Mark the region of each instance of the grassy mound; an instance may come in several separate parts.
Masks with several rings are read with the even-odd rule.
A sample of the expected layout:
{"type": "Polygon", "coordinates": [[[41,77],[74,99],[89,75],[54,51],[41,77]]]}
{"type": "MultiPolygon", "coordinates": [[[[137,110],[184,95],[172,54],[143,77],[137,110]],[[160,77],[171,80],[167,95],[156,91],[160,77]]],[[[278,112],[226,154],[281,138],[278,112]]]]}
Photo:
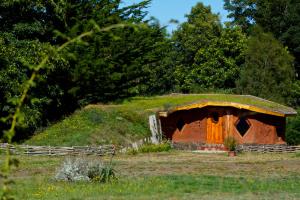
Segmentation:
{"type": "MultiPolygon", "coordinates": [[[[61,121],[49,127],[44,131],[36,133],[32,138],[25,142],[26,144],[37,145],[48,145],[59,146],[64,145],[68,146],[85,145],[97,145],[110,143],[115,144],[126,144],[132,142],[150,135],[148,123],[148,116],[160,110],[164,110],[177,105],[189,103],[196,101],[208,99],[212,100],[229,101],[244,103],[247,99],[247,103],[249,103],[248,97],[245,97],[233,95],[213,95],[196,94],[192,95],[174,95],[151,97],[137,97],[129,99],[120,104],[114,105],[90,105],[82,109],[77,111],[72,115],[61,121]]],[[[254,99],[252,104],[261,104],[261,103],[273,105],[274,103],[254,99]]]]}
{"type": "Polygon", "coordinates": [[[59,146],[63,145],[67,146],[86,145],[97,145],[110,143],[117,144],[125,144],[150,136],[150,132],[148,124],[148,119],[149,115],[167,107],[197,100],[199,99],[201,95],[190,95],[178,96],[147,97],[138,97],[127,100],[120,104],[116,105],[90,105],[82,109],[77,111],[72,115],[40,132],[38,132],[30,139],[25,142],[26,144],[35,145],[46,145],[59,146]]]}
{"type": "Polygon", "coordinates": [[[115,144],[123,144],[145,136],[148,134],[148,124],[144,117],[136,112],[125,113],[113,107],[105,106],[90,106],[78,111],[60,122],[57,123],[43,131],[35,134],[32,138],[25,142],[26,144],[37,145],[67,146],[86,145],[96,145],[112,143],[115,144]]]}

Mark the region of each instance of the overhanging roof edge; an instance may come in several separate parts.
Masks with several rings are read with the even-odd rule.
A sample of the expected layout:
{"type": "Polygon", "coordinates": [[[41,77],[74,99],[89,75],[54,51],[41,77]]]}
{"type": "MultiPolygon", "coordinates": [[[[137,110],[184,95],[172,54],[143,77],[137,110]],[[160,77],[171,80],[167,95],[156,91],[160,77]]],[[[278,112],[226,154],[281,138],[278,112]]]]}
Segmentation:
{"type": "Polygon", "coordinates": [[[177,106],[166,111],[164,111],[158,112],[159,116],[163,117],[167,117],[170,114],[179,111],[184,110],[188,110],[198,108],[203,108],[208,106],[227,107],[233,107],[239,109],[243,109],[265,114],[282,117],[292,116],[297,115],[297,112],[293,109],[291,108],[292,111],[290,112],[275,111],[267,108],[251,105],[233,102],[210,101],[204,101],[206,102],[194,103],[185,105],[177,106]]]}

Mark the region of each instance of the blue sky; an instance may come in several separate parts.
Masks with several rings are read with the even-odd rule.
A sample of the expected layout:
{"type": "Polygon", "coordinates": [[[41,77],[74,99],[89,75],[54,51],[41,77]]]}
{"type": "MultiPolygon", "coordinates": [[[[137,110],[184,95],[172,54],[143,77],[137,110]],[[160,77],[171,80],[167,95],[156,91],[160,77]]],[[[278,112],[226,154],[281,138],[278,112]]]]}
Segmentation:
{"type": "MultiPolygon", "coordinates": [[[[201,0],[203,1],[197,0],[152,0],[152,2],[150,6],[147,10],[149,11],[149,15],[154,17],[158,19],[163,26],[167,25],[168,27],[168,31],[171,32],[175,29],[177,25],[172,24],[168,24],[171,19],[175,19],[179,21],[180,23],[185,21],[186,20],[184,16],[189,13],[192,7],[198,2],[202,2],[206,5],[210,5],[214,13],[219,13],[222,21],[223,22],[229,20],[225,17],[227,16],[227,12],[223,9],[223,0],[201,0]]],[[[142,0],[123,0],[125,5],[129,5],[131,4],[140,2],[142,0]]]]}

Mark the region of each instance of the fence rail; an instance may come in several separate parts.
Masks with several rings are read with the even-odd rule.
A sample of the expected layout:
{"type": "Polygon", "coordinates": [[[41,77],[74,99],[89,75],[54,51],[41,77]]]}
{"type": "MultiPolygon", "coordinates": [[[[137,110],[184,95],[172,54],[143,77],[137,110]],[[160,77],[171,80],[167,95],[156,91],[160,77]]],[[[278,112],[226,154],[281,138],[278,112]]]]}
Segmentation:
{"type": "Polygon", "coordinates": [[[116,153],[115,146],[113,145],[105,145],[96,147],[88,146],[78,146],[66,147],[44,146],[40,146],[18,145],[10,145],[6,143],[2,143],[1,145],[0,143],[0,150],[4,151],[5,150],[9,147],[10,153],[19,155],[22,154],[35,156],[34,155],[60,156],[69,155],[96,155],[100,156],[109,155],[113,155],[116,153]]]}
{"type": "MultiPolygon", "coordinates": [[[[289,153],[300,152],[300,146],[291,146],[283,144],[282,145],[276,144],[263,145],[255,144],[243,144],[237,146],[237,151],[242,152],[248,152],[273,153],[271,152],[278,153],[289,153]]],[[[225,150],[225,148],[223,144],[215,144],[195,143],[173,143],[173,148],[181,150],[225,150]]]]}
{"type": "Polygon", "coordinates": [[[280,145],[260,145],[246,144],[242,145],[238,145],[237,151],[248,152],[257,152],[266,153],[270,152],[279,153],[289,153],[300,152],[300,146],[296,146],[280,145]]]}
{"type": "MultiPolygon", "coordinates": [[[[22,155],[20,154],[26,155],[39,156],[37,155],[54,156],[77,155],[95,155],[99,156],[110,155],[115,155],[116,150],[114,145],[106,145],[94,147],[92,146],[77,146],[67,147],[45,146],[41,146],[19,145],[9,145],[6,143],[0,143],[0,151],[5,151],[9,147],[11,154],[22,155]]],[[[289,153],[300,152],[300,146],[276,145],[263,145],[247,144],[242,145],[238,145],[237,151],[246,152],[255,152],[266,153],[270,152],[279,153],[289,153]]],[[[214,146],[205,144],[194,144],[174,143],[172,147],[176,149],[187,150],[197,150],[205,148],[221,149],[218,145],[214,146]]],[[[131,148],[137,148],[145,142],[141,140],[137,143],[133,144],[131,148]]],[[[120,152],[124,151],[123,148],[120,152]]]]}

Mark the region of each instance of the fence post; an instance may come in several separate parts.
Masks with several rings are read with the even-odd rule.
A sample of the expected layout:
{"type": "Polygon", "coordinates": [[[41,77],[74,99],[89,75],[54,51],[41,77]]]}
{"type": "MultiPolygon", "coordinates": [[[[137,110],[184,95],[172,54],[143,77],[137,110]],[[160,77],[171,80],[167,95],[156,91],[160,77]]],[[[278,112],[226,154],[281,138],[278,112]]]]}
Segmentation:
{"type": "Polygon", "coordinates": [[[51,156],[51,148],[49,144],[48,149],[48,155],[51,156]]]}

